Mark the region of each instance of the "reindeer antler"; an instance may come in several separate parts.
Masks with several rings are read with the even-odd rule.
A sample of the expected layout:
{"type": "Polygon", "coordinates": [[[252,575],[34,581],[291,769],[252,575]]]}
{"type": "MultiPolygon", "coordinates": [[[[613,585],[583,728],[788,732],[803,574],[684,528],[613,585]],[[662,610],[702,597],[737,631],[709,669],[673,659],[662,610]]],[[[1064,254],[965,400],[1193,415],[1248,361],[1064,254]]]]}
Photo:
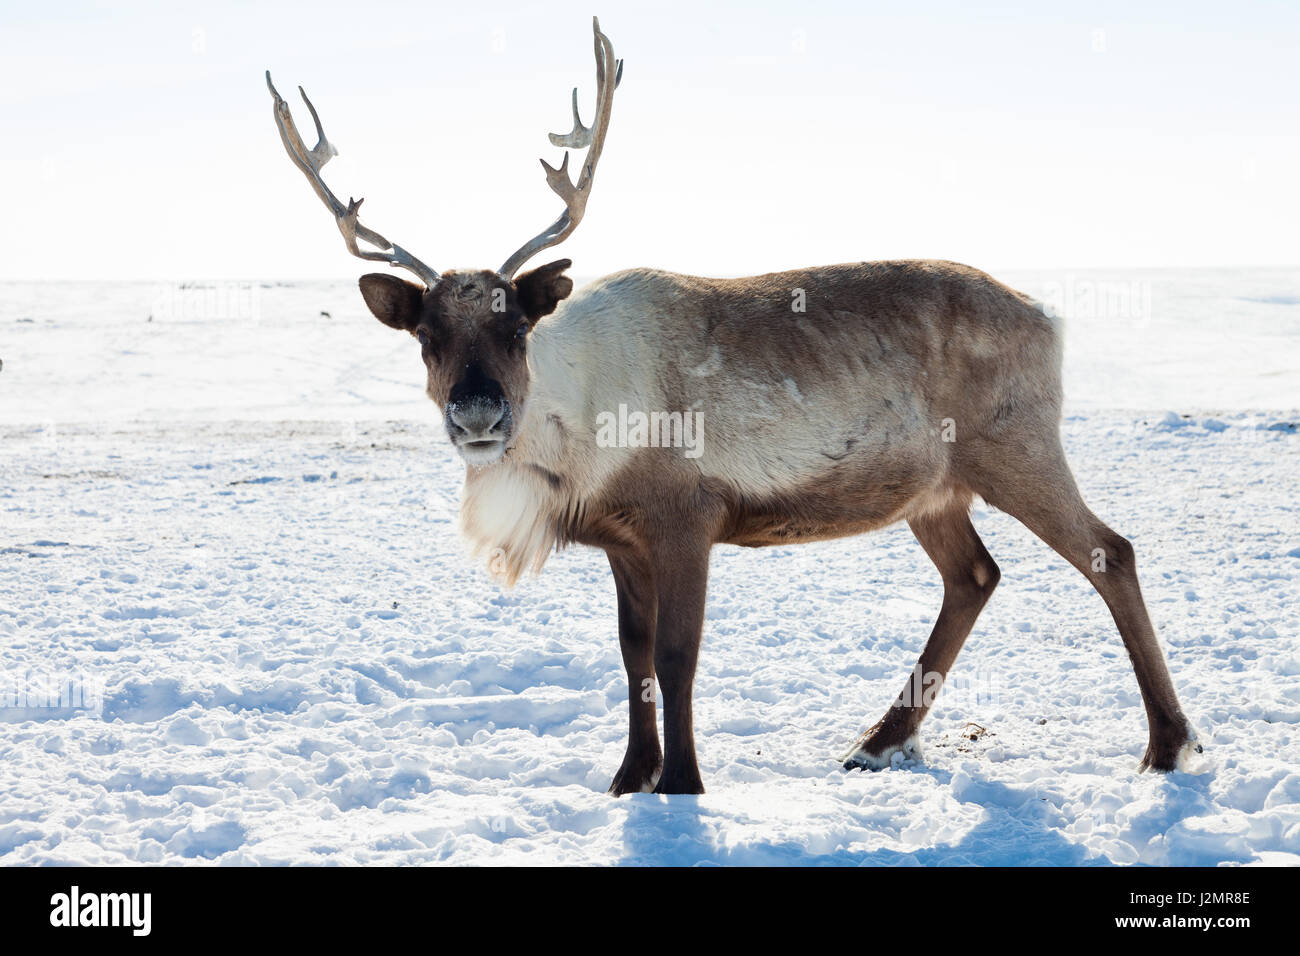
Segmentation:
{"type": "Polygon", "coordinates": [[[556,146],[576,149],[589,147],[576,186],[569,176],[567,151],[559,168],[554,168],[541,159],[548,185],[565,202],[565,210],[552,225],[519,248],[498,271],[505,279],[510,279],[526,261],[543,249],[560,243],[572,233],[582,219],[609,124],[614,91],[621,80],[623,62],[615,59],[611,40],[600,31],[598,18],[593,17],[594,46],[597,71],[597,92],[596,113],[591,127],[583,126],[578,110],[577,89],[573,91],[574,130],[567,134],[549,134],[550,141],[556,146]]]}
{"type": "Polygon", "coordinates": [[[316,110],[301,87],[299,91],[313,118],[318,140],[316,146],[308,151],[296,128],[288,105],[275,88],[268,69],[265,80],[274,101],[275,120],[286,150],[296,166],[304,173],[318,196],[334,216],[349,252],[362,260],[387,262],[393,266],[411,271],[430,289],[438,280],[439,273],[378,233],[362,225],[357,218],[363,200],[350,198],[346,206],[335,196],[322,179],[320,169],[339,152],[326,138],[316,110]],[[380,251],[363,250],[357,245],[358,238],[380,251]]]}

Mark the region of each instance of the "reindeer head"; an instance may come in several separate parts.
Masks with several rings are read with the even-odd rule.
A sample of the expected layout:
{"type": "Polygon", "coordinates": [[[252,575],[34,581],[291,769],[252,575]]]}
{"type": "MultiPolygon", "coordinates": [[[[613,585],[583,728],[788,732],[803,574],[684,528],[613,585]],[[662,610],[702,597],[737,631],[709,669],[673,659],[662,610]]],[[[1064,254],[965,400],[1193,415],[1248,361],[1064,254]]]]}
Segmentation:
{"type": "Polygon", "coordinates": [[[571,292],[573,283],[563,272],[572,264],[567,258],[541,267],[512,280],[492,271],[448,271],[429,289],[389,274],[368,274],[360,279],[361,292],[372,313],[385,325],[411,333],[418,341],[427,371],[426,393],[443,411],[449,438],[468,464],[490,465],[502,457],[514,436],[516,421],[528,393],[527,339],[534,325],[571,292]]]}
{"type": "Polygon", "coordinates": [[[288,105],[278,94],[267,71],[267,85],[273,97],[275,120],[287,152],[333,215],[347,247],[354,256],[408,270],[421,280],[418,285],[389,274],[367,274],[360,279],[361,294],[372,313],[385,325],[410,333],[419,343],[427,371],[426,393],[442,409],[448,434],[463,458],[471,465],[489,465],[500,459],[510,447],[529,388],[528,336],[539,319],[551,313],[572,290],[573,283],[564,273],[572,263],[561,259],[516,277],[519,267],[543,249],[560,243],[574,231],[583,216],[609,123],[614,91],[622,77],[622,62],[614,58],[612,45],[593,17],[597,83],[596,117],[590,127],[582,125],[577,104],[577,89],[573,91],[574,130],[567,134],[548,134],[553,146],[588,150],[576,186],[568,176],[568,152],[557,169],[542,161],[548,184],[563,200],[566,208],[552,225],[524,244],[495,272],[487,270],[437,272],[400,247],[359,223],[360,200],[339,201],[321,178],[320,169],[338,152],[326,138],[316,110],[300,86],[299,91],[312,116],[319,141],[308,151],[296,129],[288,105]],[[373,248],[361,249],[358,239],[373,248]]]}

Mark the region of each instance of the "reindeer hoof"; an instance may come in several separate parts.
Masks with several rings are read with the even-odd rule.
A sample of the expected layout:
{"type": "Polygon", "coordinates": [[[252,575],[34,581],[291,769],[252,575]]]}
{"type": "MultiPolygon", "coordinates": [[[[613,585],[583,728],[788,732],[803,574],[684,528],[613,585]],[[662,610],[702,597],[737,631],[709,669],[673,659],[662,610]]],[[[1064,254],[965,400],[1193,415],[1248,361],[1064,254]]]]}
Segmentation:
{"type": "Polygon", "coordinates": [[[652,765],[637,766],[634,762],[631,766],[626,759],[607,790],[608,794],[617,797],[629,793],[654,793],[662,772],[662,761],[657,762],[652,765]]]}
{"type": "Polygon", "coordinates": [[[670,764],[665,770],[658,775],[658,780],[653,790],[654,794],[669,795],[702,795],[705,791],[697,767],[691,766],[684,767],[680,765],[674,766],[670,764]]]}
{"type": "Polygon", "coordinates": [[[1203,753],[1204,749],[1190,729],[1182,739],[1171,744],[1152,742],[1149,746],[1137,771],[1141,774],[1149,769],[1163,773],[1175,771],[1194,773],[1198,772],[1193,766],[1195,755],[1203,753]]]}
{"type": "Polygon", "coordinates": [[[922,756],[919,734],[914,734],[899,743],[881,746],[873,743],[872,736],[869,732],[861,738],[854,748],[840,758],[845,770],[867,770],[876,771],[891,767],[895,754],[902,754],[904,759],[921,760],[922,756]]]}

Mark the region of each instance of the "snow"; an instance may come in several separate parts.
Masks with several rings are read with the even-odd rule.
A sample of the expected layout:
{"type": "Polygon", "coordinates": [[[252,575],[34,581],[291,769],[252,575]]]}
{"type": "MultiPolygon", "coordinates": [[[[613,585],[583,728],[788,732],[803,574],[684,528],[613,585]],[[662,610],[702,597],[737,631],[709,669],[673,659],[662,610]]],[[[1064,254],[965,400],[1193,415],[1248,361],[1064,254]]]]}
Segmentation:
{"type": "Polygon", "coordinates": [[[0,863],[151,863],[1294,864],[1300,861],[1300,601],[1299,270],[998,275],[1055,306],[1067,321],[1067,450],[1086,498],[1104,519],[1135,543],[1145,593],[1185,706],[1206,747],[1195,773],[1137,775],[1146,724],[1133,673],[1105,606],[1079,575],[1008,516],[979,505],[974,521],[1004,574],[921,734],[923,756],[875,773],[844,773],[835,759],[882,713],[909,675],[941,602],[938,576],[904,526],[849,541],[753,551],[716,549],[695,705],[704,796],[604,795],[626,743],[626,696],[608,568],[601,553],[576,548],[554,556],[543,575],[504,593],[466,559],[454,529],[460,472],[426,399],[415,346],[368,318],[352,283],[0,285],[0,863]]]}

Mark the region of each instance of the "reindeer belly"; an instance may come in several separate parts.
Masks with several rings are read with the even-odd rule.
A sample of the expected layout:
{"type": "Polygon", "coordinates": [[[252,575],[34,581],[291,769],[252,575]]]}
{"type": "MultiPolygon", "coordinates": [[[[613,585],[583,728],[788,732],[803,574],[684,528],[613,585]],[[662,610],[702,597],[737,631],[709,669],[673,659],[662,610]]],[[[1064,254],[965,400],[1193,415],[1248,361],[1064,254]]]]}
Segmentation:
{"type": "Polygon", "coordinates": [[[917,463],[912,467],[892,463],[874,468],[862,463],[846,462],[793,489],[767,495],[741,497],[730,504],[729,517],[719,542],[754,547],[806,542],[850,536],[875,530],[896,522],[934,494],[936,472],[917,463]]]}

